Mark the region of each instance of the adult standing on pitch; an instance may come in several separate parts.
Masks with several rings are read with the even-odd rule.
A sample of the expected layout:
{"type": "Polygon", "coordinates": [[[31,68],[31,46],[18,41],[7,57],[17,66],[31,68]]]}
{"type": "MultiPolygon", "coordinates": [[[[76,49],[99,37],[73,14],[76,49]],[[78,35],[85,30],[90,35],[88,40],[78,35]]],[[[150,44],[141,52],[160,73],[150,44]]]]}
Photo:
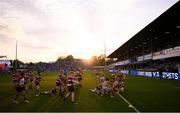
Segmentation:
{"type": "Polygon", "coordinates": [[[38,71],[35,81],[36,89],[36,96],[39,96],[40,92],[39,89],[40,91],[40,83],[42,78],[41,77],[41,73],[38,71]]]}

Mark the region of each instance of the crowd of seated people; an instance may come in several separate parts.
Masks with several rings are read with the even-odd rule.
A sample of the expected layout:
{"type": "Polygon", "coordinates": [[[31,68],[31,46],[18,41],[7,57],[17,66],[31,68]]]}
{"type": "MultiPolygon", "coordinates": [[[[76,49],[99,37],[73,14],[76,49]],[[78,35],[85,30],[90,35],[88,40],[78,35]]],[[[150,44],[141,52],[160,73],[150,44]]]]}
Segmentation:
{"type": "Polygon", "coordinates": [[[179,61],[175,61],[165,60],[166,61],[160,60],[156,60],[158,61],[154,61],[147,63],[144,67],[144,69],[149,69],[161,71],[164,72],[162,71],[167,72],[176,72],[176,73],[180,72],[180,62],[179,61]]]}
{"type": "Polygon", "coordinates": [[[171,72],[180,73],[180,60],[174,59],[176,60],[169,60],[165,59],[167,60],[160,60],[150,61],[142,63],[132,64],[128,65],[120,66],[120,69],[125,70],[134,70],[149,71],[156,71],[167,72],[171,72]]]}
{"type": "Polygon", "coordinates": [[[179,72],[178,66],[179,68],[178,64],[179,66],[179,62],[164,62],[162,63],[154,63],[152,67],[155,69],[162,71],[169,72],[179,72]]]}
{"type": "Polygon", "coordinates": [[[69,71],[67,70],[76,70],[78,66],[79,67],[82,67],[80,63],[76,62],[61,61],[63,62],[60,62],[56,63],[58,62],[52,63],[42,63],[34,64],[32,67],[33,70],[48,71],[54,71],[65,70],[69,71]]]}

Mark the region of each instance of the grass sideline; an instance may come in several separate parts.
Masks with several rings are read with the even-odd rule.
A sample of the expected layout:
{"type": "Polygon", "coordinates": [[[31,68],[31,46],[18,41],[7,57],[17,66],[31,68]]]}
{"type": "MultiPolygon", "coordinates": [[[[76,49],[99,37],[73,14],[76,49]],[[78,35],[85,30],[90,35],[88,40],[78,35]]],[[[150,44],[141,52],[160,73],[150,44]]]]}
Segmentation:
{"type": "MultiPolygon", "coordinates": [[[[69,101],[64,102],[59,96],[55,96],[51,97],[47,95],[42,95],[38,97],[35,96],[34,90],[30,90],[28,91],[30,103],[24,104],[21,97],[18,104],[12,104],[12,100],[14,97],[15,92],[12,86],[11,77],[7,75],[0,76],[0,111],[7,112],[17,112],[15,111],[24,112],[30,111],[45,112],[102,112],[133,112],[134,110],[130,107],[128,105],[120,96],[115,94],[113,99],[108,96],[109,95],[100,96],[96,94],[89,93],[89,89],[95,87],[99,82],[95,76],[94,71],[86,71],[83,76],[83,82],[82,80],[83,87],[76,91],[76,99],[78,104],[74,105],[69,101]]],[[[126,99],[141,112],[150,112],[157,111],[155,112],[173,111],[177,112],[180,111],[180,106],[179,108],[180,100],[179,102],[180,94],[180,81],[162,80],[151,78],[136,76],[127,76],[125,82],[127,90],[121,95],[126,99]]],[[[44,91],[48,90],[50,88],[55,87],[55,81],[57,72],[45,72],[42,76],[41,90],[44,91]]],[[[111,75],[108,73],[106,73],[106,77],[109,77],[111,75]]]]}

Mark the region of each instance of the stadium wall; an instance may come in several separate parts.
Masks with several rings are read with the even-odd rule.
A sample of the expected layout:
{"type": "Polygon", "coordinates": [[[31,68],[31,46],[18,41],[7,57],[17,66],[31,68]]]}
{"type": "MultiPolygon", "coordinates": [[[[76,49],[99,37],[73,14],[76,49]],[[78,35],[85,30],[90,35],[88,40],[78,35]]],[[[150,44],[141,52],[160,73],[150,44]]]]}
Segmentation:
{"type": "MultiPolygon", "coordinates": [[[[129,75],[142,76],[146,77],[159,78],[165,79],[176,80],[180,80],[180,73],[166,72],[153,71],[153,72],[142,71],[134,70],[121,70],[122,73],[129,75]]],[[[110,69],[112,70],[109,70],[109,72],[114,73],[118,71],[119,70],[112,69],[114,70],[110,69]]]]}
{"type": "Polygon", "coordinates": [[[110,65],[111,66],[119,66],[133,63],[134,62],[141,62],[149,60],[156,60],[168,58],[176,57],[180,56],[180,46],[177,46],[173,48],[164,49],[160,51],[156,52],[153,52],[153,54],[149,53],[150,54],[144,54],[146,55],[136,57],[135,61],[132,61],[132,59],[128,59],[116,62],[110,65]]]}

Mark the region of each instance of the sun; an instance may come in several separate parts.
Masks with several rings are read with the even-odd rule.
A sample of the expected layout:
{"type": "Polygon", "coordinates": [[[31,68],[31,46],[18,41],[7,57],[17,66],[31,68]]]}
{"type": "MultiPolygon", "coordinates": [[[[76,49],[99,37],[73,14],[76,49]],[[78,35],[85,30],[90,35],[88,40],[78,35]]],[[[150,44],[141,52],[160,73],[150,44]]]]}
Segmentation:
{"type": "Polygon", "coordinates": [[[92,56],[97,56],[101,52],[103,51],[98,51],[103,49],[102,43],[97,41],[98,40],[93,40],[87,39],[83,38],[85,39],[77,40],[76,39],[72,40],[70,49],[72,54],[76,57],[79,58],[87,60],[91,59],[92,56]]]}
{"type": "Polygon", "coordinates": [[[79,55],[76,57],[86,60],[90,60],[93,55],[89,54],[81,54],[83,55],[79,55]]]}

